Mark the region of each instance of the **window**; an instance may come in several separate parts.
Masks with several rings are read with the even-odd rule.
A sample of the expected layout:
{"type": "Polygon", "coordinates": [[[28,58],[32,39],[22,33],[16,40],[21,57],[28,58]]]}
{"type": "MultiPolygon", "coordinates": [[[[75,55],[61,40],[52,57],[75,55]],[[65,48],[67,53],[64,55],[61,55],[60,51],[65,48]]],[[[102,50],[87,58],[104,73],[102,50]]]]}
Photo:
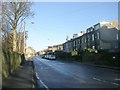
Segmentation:
{"type": "Polygon", "coordinates": [[[93,27],[91,27],[87,29],[87,31],[88,33],[92,31],[93,31],[93,27]]]}
{"type": "Polygon", "coordinates": [[[118,32],[116,35],[116,39],[118,40],[118,32]]]}
{"type": "Polygon", "coordinates": [[[88,42],[90,42],[90,36],[88,34],[88,42]]]}
{"type": "Polygon", "coordinates": [[[93,31],[93,28],[91,26],[90,31],[93,31]]]}
{"type": "Polygon", "coordinates": [[[75,45],[75,40],[74,42],[74,47],[75,45]]]}
{"type": "Polygon", "coordinates": [[[94,26],[94,29],[97,30],[100,28],[100,24],[98,24],[94,26]]]}
{"type": "Polygon", "coordinates": [[[84,37],[82,37],[82,43],[84,43],[84,37]]]}
{"type": "Polygon", "coordinates": [[[79,46],[80,43],[80,39],[77,40],[79,46]]]}
{"type": "Polygon", "coordinates": [[[94,34],[92,34],[92,41],[94,41],[94,34]]]}
{"type": "Polygon", "coordinates": [[[84,41],[85,41],[86,44],[86,36],[84,41]]]}
{"type": "Polygon", "coordinates": [[[97,39],[99,39],[100,38],[99,33],[98,31],[97,33],[97,39]]]}
{"type": "Polygon", "coordinates": [[[87,29],[87,33],[89,33],[89,29],[87,29]]]}
{"type": "Polygon", "coordinates": [[[77,41],[75,39],[75,47],[77,45],[77,41]]]}

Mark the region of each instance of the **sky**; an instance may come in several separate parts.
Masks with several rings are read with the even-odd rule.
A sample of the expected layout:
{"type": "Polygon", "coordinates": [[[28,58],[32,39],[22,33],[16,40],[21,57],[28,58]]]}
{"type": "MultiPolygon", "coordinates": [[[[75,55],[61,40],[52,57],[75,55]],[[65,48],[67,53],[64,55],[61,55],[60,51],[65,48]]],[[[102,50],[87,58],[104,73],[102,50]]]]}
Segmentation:
{"type": "Polygon", "coordinates": [[[118,3],[116,2],[34,2],[34,3],[31,9],[34,13],[35,14],[33,18],[30,18],[26,20],[26,29],[28,32],[27,47],[30,46],[37,51],[39,51],[45,49],[49,46],[61,44],[65,42],[67,36],[72,37],[72,35],[81,32],[79,31],[84,31],[88,28],[101,21],[106,21],[110,22],[113,20],[117,20],[118,18],[118,3]],[[34,22],[34,24],[30,23],[33,22],[34,22]]]}

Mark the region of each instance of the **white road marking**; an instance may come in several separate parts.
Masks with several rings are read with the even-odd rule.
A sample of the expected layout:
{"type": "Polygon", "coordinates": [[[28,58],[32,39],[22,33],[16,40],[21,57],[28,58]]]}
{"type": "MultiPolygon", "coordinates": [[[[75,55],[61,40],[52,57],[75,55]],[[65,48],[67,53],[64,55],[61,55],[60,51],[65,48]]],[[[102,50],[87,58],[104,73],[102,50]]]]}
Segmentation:
{"type": "Polygon", "coordinates": [[[45,83],[41,80],[39,80],[42,85],[48,90],[49,90],[48,86],[44,84],[45,83]]]}
{"type": "Polygon", "coordinates": [[[116,78],[113,80],[117,80],[120,81],[120,78],[116,78]]]}
{"type": "Polygon", "coordinates": [[[116,85],[120,85],[117,83],[112,83],[112,84],[116,85]]]}
{"type": "MultiPolygon", "coordinates": [[[[97,78],[92,78],[95,80],[103,82],[107,82],[109,81],[99,79],[97,78]]],[[[119,84],[120,86],[120,84],[112,82],[108,82],[110,83],[118,86],[119,84]]]]}
{"type": "Polygon", "coordinates": [[[46,86],[42,80],[40,80],[40,79],[37,72],[36,73],[36,77],[42,85],[45,89],[46,87],[46,90],[50,90],[49,89],[47,86],[47,84],[46,86]]]}
{"type": "Polygon", "coordinates": [[[102,81],[102,80],[97,78],[93,78],[93,79],[98,81],[102,81]]]}
{"type": "Polygon", "coordinates": [[[39,77],[36,71],[36,77],[39,81],[39,77]]]}

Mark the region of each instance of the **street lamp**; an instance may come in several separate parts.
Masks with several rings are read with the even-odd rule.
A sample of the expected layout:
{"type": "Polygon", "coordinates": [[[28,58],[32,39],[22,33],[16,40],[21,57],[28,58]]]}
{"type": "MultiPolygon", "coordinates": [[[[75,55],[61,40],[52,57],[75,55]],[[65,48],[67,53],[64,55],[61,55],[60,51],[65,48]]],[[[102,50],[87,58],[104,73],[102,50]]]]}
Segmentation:
{"type": "MultiPolygon", "coordinates": [[[[24,20],[24,54],[25,54],[26,42],[26,24],[24,20]]],[[[34,24],[34,22],[31,22],[31,24],[34,24]]]]}

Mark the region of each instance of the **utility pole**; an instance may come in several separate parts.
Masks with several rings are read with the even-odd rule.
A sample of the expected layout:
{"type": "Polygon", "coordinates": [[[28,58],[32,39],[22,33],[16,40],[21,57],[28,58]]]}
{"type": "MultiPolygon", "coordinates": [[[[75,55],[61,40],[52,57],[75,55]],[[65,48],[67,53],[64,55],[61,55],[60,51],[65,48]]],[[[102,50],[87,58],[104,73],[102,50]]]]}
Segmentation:
{"type": "MultiPolygon", "coordinates": [[[[23,45],[24,49],[24,54],[25,54],[26,42],[26,24],[24,20],[24,47],[23,45]]],[[[34,22],[31,22],[31,24],[34,24],[34,22]]]]}
{"type": "Polygon", "coordinates": [[[26,42],[26,37],[25,39],[26,35],[26,24],[24,20],[24,55],[25,53],[26,42]]]}

